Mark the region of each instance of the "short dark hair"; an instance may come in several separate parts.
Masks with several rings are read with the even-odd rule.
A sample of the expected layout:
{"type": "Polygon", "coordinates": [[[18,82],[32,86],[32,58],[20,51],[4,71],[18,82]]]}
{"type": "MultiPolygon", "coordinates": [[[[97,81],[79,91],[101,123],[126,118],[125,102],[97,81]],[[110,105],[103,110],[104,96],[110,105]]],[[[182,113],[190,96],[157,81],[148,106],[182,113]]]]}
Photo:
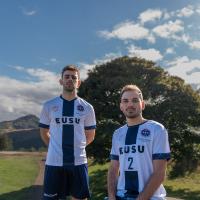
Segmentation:
{"type": "Polygon", "coordinates": [[[62,78],[64,73],[64,72],[68,70],[70,71],[74,71],[77,72],[79,80],[80,78],[80,72],[77,66],[73,65],[69,65],[65,66],[62,70],[61,75],[62,78]]]}
{"type": "Polygon", "coordinates": [[[125,85],[122,89],[120,94],[120,98],[121,98],[124,92],[129,91],[137,91],[139,95],[139,97],[142,101],[143,100],[143,96],[142,92],[138,86],[133,84],[129,84],[131,85],[125,85]]]}

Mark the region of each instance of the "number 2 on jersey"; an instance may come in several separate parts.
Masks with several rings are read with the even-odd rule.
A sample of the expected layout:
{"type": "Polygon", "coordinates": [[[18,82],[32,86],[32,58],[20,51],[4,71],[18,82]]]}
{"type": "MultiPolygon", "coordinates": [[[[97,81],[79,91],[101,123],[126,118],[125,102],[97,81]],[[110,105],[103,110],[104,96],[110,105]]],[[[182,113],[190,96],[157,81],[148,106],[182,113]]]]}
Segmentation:
{"type": "Polygon", "coordinates": [[[128,157],[129,166],[128,167],[129,170],[133,170],[133,158],[132,157],[128,157]]]}

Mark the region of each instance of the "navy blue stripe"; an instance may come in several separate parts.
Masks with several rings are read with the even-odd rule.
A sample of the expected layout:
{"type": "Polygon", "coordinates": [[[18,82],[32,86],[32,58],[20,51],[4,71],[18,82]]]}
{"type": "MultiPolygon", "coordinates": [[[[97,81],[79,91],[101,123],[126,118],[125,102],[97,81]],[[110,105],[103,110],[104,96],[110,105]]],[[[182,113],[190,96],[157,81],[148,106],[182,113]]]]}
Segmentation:
{"type": "Polygon", "coordinates": [[[126,196],[131,197],[137,197],[139,193],[139,188],[138,173],[137,171],[125,171],[125,190],[127,190],[126,195],[126,196]]]}
{"type": "Polygon", "coordinates": [[[128,128],[125,141],[125,145],[129,145],[136,144],[136,142],[138,131],[139,126],[137,124],[136,126],[132,126],[128,127],[128,128]]]}
{"type": "MultiPolygon", "coordinates": [[[[137,196],[139,193],[139,187],[138,172],[136,171],[125,171],[125,190],[127,190],[127,195],[131,197],[137,197],[137,196]]],[[[125,141],[125,145],[131,145],[136,144],[137,137],[139,126],[140,125],[137,125],[133,126],[129,126],[127,131],[125,141]]]]}
{"type": "Polygon", "coordinates": [[[164,159],[169,160],[171,158],[170,153],[160,153],[158,154],[153,154],[152,156],[153,160],[166,160],[164,159]]]}
{"type": "Polygon", "coordinates": [[[89,130],[96,129],[96,125],[92,126],[90,126],[84,127],[85,130],[89,130]]]}
{"type": "Polygon", "coordinates": [[[38,126],[41,128],[44,128],[49,129],[49,125],[44,124],[40,123],[39,124],[38,126]]]}
{"type": "Polygon", "coordinates": [[[110,159],[113,160],[119,160],[119,156],[117,155],[110,154],[110,159]]]}
{"type": "MultiPolygon", "coordinates": [[[[62,141],[63,159],[63,165],[75,164],[74,163],[74,125],[68,124],[64,124],[63,127],[62,137],[62,141]]],[[[70,101],[63,100],[63,116],[67,116],[70,117],[74,116],[74,100],[70,101]]]]}

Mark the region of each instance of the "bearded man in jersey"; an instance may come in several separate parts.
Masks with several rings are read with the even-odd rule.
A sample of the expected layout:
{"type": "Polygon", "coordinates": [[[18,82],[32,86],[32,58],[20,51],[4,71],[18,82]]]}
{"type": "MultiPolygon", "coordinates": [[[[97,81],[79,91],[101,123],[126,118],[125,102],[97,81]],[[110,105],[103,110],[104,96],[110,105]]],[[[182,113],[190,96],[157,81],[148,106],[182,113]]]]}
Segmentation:
{"type": "Polygon", "coordinates": [[[127,124],[121,127],[114,132],[112,140],[112,147],[110,156],[111,162],[108,172],[108,196],[109,200],[127,199],[134,200],[165,200],[166,192],[162,184],[165,177],[166,168],[167,162],[170,158],[170,151],[167,132],[163,125],[155,121],[144,119],[142,115],[142,111],[145,107],[141,90],[135,85],[126,85],[121,92],[121,97],[120,108],[126,118],[127,124]]]}
{"type": "Polygon", "coordinates": [[[64,199],[69,195],[75,200],[87,199],[90,195],[88,184],[88,176],[87,161],[85,147],[94,140],[96,124],[94,109],[88,102],[77,96],[77,90],[80,85],[80,74],[78,68],[72,64],[63,68],[61,76],[60,83],[63,88],[62,94],[61,95],[46,102],[43,107],[40,118],[40,129],[41,137],[48,147],[48,150],[45,169],[44,182],[44,187],[43,200],[55,200],[64,199]]]}

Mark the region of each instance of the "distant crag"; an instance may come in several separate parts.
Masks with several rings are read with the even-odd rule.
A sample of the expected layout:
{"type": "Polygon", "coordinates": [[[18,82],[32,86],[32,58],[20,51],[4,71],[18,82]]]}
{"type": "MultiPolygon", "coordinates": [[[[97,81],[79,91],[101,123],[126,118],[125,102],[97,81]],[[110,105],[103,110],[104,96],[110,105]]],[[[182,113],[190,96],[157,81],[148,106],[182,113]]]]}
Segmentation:
{"type": "Polygon", "coordinates": [[[6,136],[9,140],[11,145],[10,146],[8,150],[12,150],[16,151],[20,150],[27,151],[33,151],[42,149],[46,148],[40,137],[39,129],[38,127],[38,123],[39,119],[36,116],[32,115],[27,115],[11,121],[6,121],[0,122],[0,134],[6,134],[6,136]]]}
{"type": "Polygon", "coordinates": [[[38,124],[39,118],[34,115],[28,115],[21,117],[15,120],[7,121],[0,122],[0,130],[3,134],[4,131],[4,133],[9,131],[25,129],[31,129],[38,128],[38,124]]]}

